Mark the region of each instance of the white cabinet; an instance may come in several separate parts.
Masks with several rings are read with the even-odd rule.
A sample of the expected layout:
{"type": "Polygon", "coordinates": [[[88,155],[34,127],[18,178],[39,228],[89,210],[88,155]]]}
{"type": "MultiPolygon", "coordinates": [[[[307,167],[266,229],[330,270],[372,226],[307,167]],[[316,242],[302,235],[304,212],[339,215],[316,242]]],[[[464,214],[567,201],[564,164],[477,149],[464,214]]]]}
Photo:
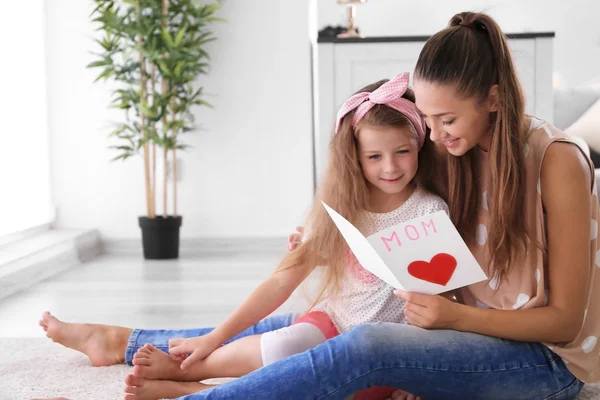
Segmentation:
{"type": "MultiPolygon", "coordinates": [[[[329,139],[333,129],[336,112],[346,99],[361,87],[381,79],[392,77],[400,72],[412,72],[427,37],[400,37],[398,38],[376,38],[341,40],[317,44],[315,53],[314,71],[315,163],[315,175],[318,183],[327,161],[329,139]]],[[[516,67],[526,98],[526,112],[549,121],[553,119],[552,74],[552,49],[553,33],[509,34],[509,41],[516,67]]]]}

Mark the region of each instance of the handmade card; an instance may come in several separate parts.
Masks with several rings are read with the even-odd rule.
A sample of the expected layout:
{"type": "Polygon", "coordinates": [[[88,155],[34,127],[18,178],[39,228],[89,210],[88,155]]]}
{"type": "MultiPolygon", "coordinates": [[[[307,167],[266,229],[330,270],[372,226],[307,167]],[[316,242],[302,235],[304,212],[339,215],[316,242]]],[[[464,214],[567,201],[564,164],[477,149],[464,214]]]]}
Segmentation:
{"type": "Polygon", "coordinates": [[[325,208],[345,239],[353,253],[364,268],[395,288],[426,294],[438,294],[485,280],[487,277],[479,265],[445,212],[441,211],[404,222],[391,227],[365,238],[357,228],[323,202],[325,208]]]}

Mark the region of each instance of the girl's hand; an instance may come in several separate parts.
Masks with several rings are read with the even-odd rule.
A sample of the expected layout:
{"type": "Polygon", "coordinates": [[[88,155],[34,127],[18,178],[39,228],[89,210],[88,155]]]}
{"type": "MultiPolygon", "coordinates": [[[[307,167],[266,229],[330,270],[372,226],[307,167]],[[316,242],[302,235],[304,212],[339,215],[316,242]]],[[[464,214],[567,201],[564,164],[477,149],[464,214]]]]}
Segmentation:
{"type": "Polygon", "coordinates": [[[293,251],[301,244],[303,236],[303,232],[304,228],[302,226],[298,226],[297,228],[296,226],[296,232],[289,235],[288,240],[288,248],[290,252],[293,251]]]}
{"type": "Polygon", "coordinates": [[[393,392],[391,396],[391,400],[421,400],[421,398],[419,397],[399,389],[394,392],[393,392]]]}
{"type": "Polygon", "coordinates": [[[408,322],[412,325],[427,329],[454,329],[456,323],[460,318],[461,305],[440,295],[427,295],[399,290],[395,290],[394,294],[406,301],[405,316],[408,322]]]}
{"type": "Polygon", "coordinates": [[[169,340],[169,353],[175,358],[183,361],[180,366],[182,370],[189,368],[191,364],[204,359],[219,347],[219,343],[215,341],[211,335],[209,334],[203,336],[191,338],[178,338],[169,340]]]}

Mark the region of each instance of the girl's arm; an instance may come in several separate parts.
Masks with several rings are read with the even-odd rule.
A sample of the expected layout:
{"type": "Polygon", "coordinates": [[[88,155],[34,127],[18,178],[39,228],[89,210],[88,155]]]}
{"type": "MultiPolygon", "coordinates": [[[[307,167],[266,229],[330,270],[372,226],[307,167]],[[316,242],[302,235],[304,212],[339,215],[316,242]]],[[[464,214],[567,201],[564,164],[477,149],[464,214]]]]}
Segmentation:
{"type": "Polygon", "coordinates": [[[254,324],[274,311],[289,298],[292,293],[314,268],[303,264],[274,272],[271,276],[252,292],[248,299],[222,324],[208,334],[198,337],[183,339],[170,339],[169,344],[169,353],[182,360],[181,369],[187,369],[192,364],[205,358],[226,341],[254,324]]]}
{"type": "Polygon", "coordinates": [[[293,267],[288,268],[275,272],[252,292],[245,302],[223,323],[209,334],[219,345],[253,325],[270,314],[282,305],[291,295],[294,291],[308,276],[314,268],[309,267],[305,265],[298,265],[293,267]]]}
{"type": "Polygon", "coordinates": [[[591,173],[587,160],[573,144],[557,142],[549,146],[542,165],[541,178],[542,200],[547,216],[549,301],[547,306],[517,311],[505,310],[481,309],[450,302],[438,296],[428,296],[405,292],[398,295],[408,300],[407,319],[412,323],[425,328],[447,328],[478,333],[501,338],[523,341],[542,342],[569,342],[575,339],[581,328],[583,322],[588,286],[590,282],[589,269],[591,245],[590,231],[591,221],[591,173]]]}

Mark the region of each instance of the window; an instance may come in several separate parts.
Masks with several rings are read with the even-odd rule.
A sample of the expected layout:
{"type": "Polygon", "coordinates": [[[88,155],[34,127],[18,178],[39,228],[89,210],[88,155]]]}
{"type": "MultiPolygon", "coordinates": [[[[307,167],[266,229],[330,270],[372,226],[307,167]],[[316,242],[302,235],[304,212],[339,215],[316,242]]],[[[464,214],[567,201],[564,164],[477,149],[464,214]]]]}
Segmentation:
{"type": "Polygon", "coordinates": [[[51,222],[55,216],[51,198],[49,162],[49,135],[47,118],[46,66],[44,34],[45,30],[45,13],[43,0],[15,1],[3,3],[3,13],[6,17],[0,27],[0,35],[3,39],[2,58],[0,65],[1,120],[0,133],[0,236],[6,235],[51,222]]]}

